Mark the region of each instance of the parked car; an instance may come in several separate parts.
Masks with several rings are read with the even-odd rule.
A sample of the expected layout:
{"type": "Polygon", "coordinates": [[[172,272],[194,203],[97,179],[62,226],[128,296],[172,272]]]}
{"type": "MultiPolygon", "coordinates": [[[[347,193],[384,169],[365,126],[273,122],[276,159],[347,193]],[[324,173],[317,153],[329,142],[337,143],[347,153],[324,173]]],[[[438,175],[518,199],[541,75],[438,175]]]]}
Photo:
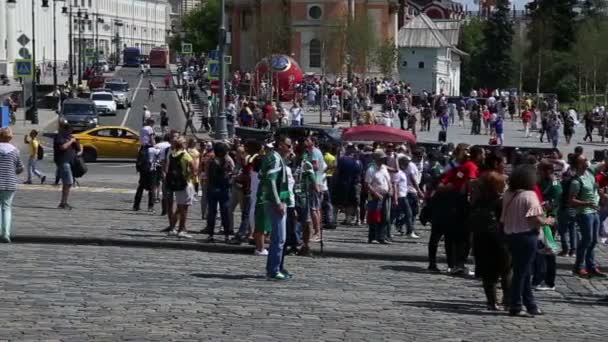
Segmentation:
{"type": "Polygon", "coordinates": [[[90,89],[94,89],[99,88],[103,86],[106,78],[103,76],[91,76],[89,80],[87,82],[87,87],[90,89]]]}
{"type": "Polygon", "coordinates": [[[133,159],[137,158],[139,147],[139,137],[134,131],[127,127],[115,126],[101,126],[96,128],[83,132],[74,136],[83,147],[83,158],[88,162],[92,162],[100,158],[133,159]]]}
{"type": "Polygon", "coordinates": [[[119,108],[125,108],[130,107],[131,103],[130,96],[130,91],[129,84],[125,80],[119,79],[107,79],[105,82],[104,87],[110,90],[113,94],[115,98],[117,104],[119,108]]]}
{"type": "Polygon", "coordinates": [[[91,94],[90,99],[94,102],[98,112],[100,116],[103,115],[108,115],[115,116],[117,113],[117,104],[114,96],[111,92],[101,91],[96,91],[91,94]]]}
{"type": "Polygon", "coordinates": [[[99,122],[99,116],[94,102],[90,99],[74,98],[67,99],[63,102],[60,114],[72,127],[75,132],[88,130],[97,127],[99,122]]]}

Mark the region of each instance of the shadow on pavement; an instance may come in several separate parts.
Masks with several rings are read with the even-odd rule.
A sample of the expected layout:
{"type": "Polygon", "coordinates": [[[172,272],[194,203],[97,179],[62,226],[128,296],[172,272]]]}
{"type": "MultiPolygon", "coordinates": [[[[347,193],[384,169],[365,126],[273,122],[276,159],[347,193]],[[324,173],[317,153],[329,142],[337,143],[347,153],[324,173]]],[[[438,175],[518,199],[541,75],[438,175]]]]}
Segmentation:
{"type": "Polygon", "coordinates": [[[190,275],[198,278],[207,279],[213,279],[236,280],[259,279],[265,279],[266,277],[262,275],[258,275],[236,274],[220,274],[194,273],[190,275]]]}
{"type": "Polygon", "coordinates": [[[387,270],[404,272],[420,274],[439,275],[449,275],[445,272],[441,273],[433,273],[428,271],[425,267],[406,265],[387,265],[379,267],[383,270],[387,270]]]}
{"type": "Polygon", "coordinates": [[[394,301],[393,303],[397,305],[403,305],[429,309],[433,311],[441,311],[449,313],[480,316],[506,316],[508,312],[500,311],[491,311],[485,310],[485,304],[481,302],[468,301],[452,301],[429,300],[427,301],[394,301]]]}

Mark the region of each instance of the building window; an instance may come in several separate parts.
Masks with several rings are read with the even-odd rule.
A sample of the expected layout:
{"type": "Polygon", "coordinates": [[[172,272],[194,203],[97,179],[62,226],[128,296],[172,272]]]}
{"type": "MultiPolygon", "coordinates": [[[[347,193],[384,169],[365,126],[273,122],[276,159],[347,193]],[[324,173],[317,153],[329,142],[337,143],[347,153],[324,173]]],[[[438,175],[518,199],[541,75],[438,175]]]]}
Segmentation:
{"type": "Polygon", "coordinates": [[[419,62],[418,64],[418,68],[420,69],[424,69],[425,67],[425,63],[423,62],[419,62]]]}
{"type": "Polygon", "coordinates": [[[322,18],[323,11],[322,10],[321,6],[317,5],[310,5],[308,8],[308,15],[309,19],[316,20],[318,20],[322,18]]]}
{"type": "Polygon", "coordinates": [[[312,68],[320,68],[321,66],[321,42],[317,39],[313,39],[310,41],[309,48],[309,67],[312,68]]]}
{"type": "Polygon", "coordinates": [[[406,68],[408,64],[406,60],[403,60],[401,64],[402,68],[406,68]]]}
{"type": "Polygon", "coordinates": [[[252,12],[250,11],[243,11],[241,14],[241,30],[243,31],[247,31],[251,28],[252,22],[252,12]]]}
{"type": "Polygon", "coordinates": [[[90,7],[91,9],[92,5],[92,0],[88,0],[88,7],[90,7]]]}

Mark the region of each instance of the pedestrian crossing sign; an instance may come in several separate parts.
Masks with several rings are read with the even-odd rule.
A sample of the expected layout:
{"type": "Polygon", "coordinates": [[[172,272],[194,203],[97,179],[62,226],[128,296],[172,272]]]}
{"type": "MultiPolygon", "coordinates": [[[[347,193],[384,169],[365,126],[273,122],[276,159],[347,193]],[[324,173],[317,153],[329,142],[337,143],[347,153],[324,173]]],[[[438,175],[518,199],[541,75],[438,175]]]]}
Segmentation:
{"type": "Polygon", "coordinates": [[[208,75],[209,80],[217,80],[219,79],[220,69],[220,65],[218,61],[210,60],[208,63],[208,71],[209,77],[208,75]]]}
{"type": "Polygon", "coordinates": [[[15,73],[17,77],[30,78],[34,77],[33,76],[33,72],[32,61],[31,59],[19,59],[15,60],[15,67],[16,71],[15,73]]]}

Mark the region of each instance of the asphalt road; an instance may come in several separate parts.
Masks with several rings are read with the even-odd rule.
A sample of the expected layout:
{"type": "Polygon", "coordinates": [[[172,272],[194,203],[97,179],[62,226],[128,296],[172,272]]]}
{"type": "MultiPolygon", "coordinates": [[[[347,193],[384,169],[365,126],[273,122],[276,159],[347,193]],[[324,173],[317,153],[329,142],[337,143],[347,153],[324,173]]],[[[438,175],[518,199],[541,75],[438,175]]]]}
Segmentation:
{"type": "MultiPolygon", "coordinates": [[[[106,116],[100,117],[100,125],[125,126],[139,132],[143,115],[143,106],[147,105],[152,114],[159,116],[161,103],[165,103],[169,111],[169,128],[184,129],[186,119],[174,87],[168,89],[164,89],[164,80],[167,70],[158,68],[152,69],[151,76],[141,76],[138,68],[122,68],[112,77],[125,79],[132,90],[131,98],[132,104],[130,108],[124,109],[119,109],[116,116],[106,116]],[[151,100],[148,96],[149,81],[156,85],[155,96],[151,100]]],[[[88,164],[88,172],[80,181],[80,185],[89,185],[115,187],[132,187],[138,179],[133,162],[124,160],[101,160],[97,162],[88,164]]],[[[44,173],[53,176],[48,178],[47,182],[52,182],[54,178],[55,167],[52,154],[52,142],[48,138],[45,142],[45,159],[37,164],[44,173]]],[[[44,130],[48,132],[54,132],[57,128],[53,125],[44,130]]],[[[21,156],[26,160],[27,152],[24,148],[21,156]]]]}

